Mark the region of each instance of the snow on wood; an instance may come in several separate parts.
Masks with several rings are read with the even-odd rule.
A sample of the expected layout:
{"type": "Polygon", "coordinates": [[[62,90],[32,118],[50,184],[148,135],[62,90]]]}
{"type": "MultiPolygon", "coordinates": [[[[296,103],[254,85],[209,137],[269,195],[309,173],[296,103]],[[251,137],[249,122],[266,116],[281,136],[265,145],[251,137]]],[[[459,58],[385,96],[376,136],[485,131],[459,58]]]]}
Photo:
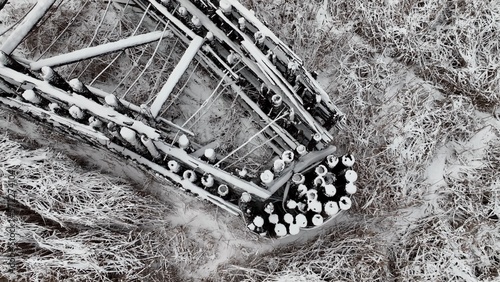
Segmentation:
{"type": "Polygon", "coordinates": [[[18,26],[5,41],[3,45],[0,49],[7,54],[11,54],[29,33],[41,19],[45,15],[48,10],[53,4],[56,0],[39,0],[33,9],[18,26]]]}
{"type": "MultiPolygon", "coordinates": [[[[97,139],[102,144],[106,144],[111,149],[113,149],[120,153],[133,159],[140,163],[149,167],[176,182],[181,184],[183,188],[197,194],[202,198],[207,200],[229,212],[234,215],[239,215],[240,211],[238,207],[219,198],[211,194],[207,191],[195,185],[187,180],[183,180],[181,177],[159,165],[146,159],[139,155],[129,150],[111,142],[105,135],[91,128],[80,123],[57,115],[51,112],[35,107],[23,102],[14,100],[7,98],[0,97],[0,102],[7,105],[18,108],[25,112],[29,112],[43,118],[49,116],[50,116],[49,122],[57,126],[61,124],[67,127],[72,128],[80,132],[97,139]]],[[[177,149],[175,151],[180,151],[187,155],[184,151],[177,149]]]]}
{"type": "Polygon", "coordinates": [[[174,16],[161,4],[156,1],[152,0],[148,1],[159,11],[168,18],[168,20],[172,22],[173,24],[179,28],[187,35],[193,39],[197,37],[197,36],[192,30],[187,27],[178,19],[174,16]]]}
{"type": "Polygon", "coordinates": [[[198,159],[191,157],[188,153],[183,150],[178,148],[172,147],[160,141],[154,141],[154,142],[158,149],[164,152],[165,154],[170,155],[176,158],[184,161],[185,163],[193,168],[198,168],[207,173],[212,175],[216,178],[220,179],[225,182],[235,186],[261,198],[265,199],[269,198],[272,194],[271,192],[261,188],[254,184],[242,180],[238,178],[233,176],[229,173],[218,169],[198,159]]]}
{"type": "MultiPolygon", "coordinates": [[[[142,108],[124,99],[119,99],[120,102],[127,108],[138,113],[144,114],[144,115],[148,116],[150,115],[145,108],[142,108]]],[[[160,117],[158,120],[166,124],[184,132],[192,136],[196,135],[191,131],[176,124],[170,121],[160,117]]],[[[100,89],[87,85],[85,86],[93,93],[103,98],[111,94],[100,89]]]]}
{"type": "Polygon", "coordinates": [[[321,96],[322,101],[324,101],[328,108],[333,111],[340,115],[343,115],[339,108],[336,107],[332,102],[329,96],[326,92],[320,85],[317,80],[313,78],[309,72],[307,72],[303,66],[300,67],[303,69],[307,79],[305,80],[308,82],[314,87],[314,89],[318,91],[318,92],[321,96]]]}
{"type": "Polygon", "coordinates": [[[277,121],[287,116],[288,114],[286,113],[281,116],[271,121],[258,132],[253,135],[247,140],[237,148],[232,151],[225,156],[224,158],[220,159],[216,165],[217,166],[218,165],[233,154],[235,153],[242,148],[252,141],[252,139],[259,135],[263,132],[269,127],[277,121]]]}
{"type": "Polygon", "coordinates": [[[256,60],[257,64],[268,79],[278,86],[281,91],[275,93],[279,93],[283,92],[288,99],[286,99],[286,103],[297,113],[301,116],[314,131],[320,133],[325,142],[330,142],[333,138],[328,131],[318,124],[313,117],[298,104],[296,94],[292,91],[290,91],[291,86],[285,84],[277,73],[279,73],[274,66],[269,60],[248,37],[245,33],[239,31],[239,29],[219,10],[215,12],[228,24],[244,38],[241,44],[251,55],[256,60]]]}
{"type": "Polygon", "coordinates": [[[277,191],[285,185],[291,178],[294,173],[293,168],[294,167],[289,166],[286,170],[282,172],[280,177],[273,182],[269,187],[269,191],[274,194],[277,191]]]}
{"type": "MultiPolygon", "coordinates": [[[[230,39],[203,13],[194,6],[191,2],[184,0],[177,1],[182,5],[188,10],[190,14],[197,17],[202,23],[214,36],[223,41],[235,51],[240,57],[242,62],[255,73],[259,75],[259,79],[260,77],[266,85],[272,85],[273,83],[268,79],[260,68],[256,65],[254,61],[247,57],[243,53],[239,45],[237,45],[230,39]]],[[[277,93],[278,93],[280,89],[275,86],[273,87],[269,87],[277,93]]]]}
{"type": "MultiPolygon", "coordinates": [[[[138,121],[136,121],[120,114],[108,107],[104,107],[77,94],[70,96],[44,82],[16,72],[4,67],[0,67],[0,75],[9,77],[21,83],[26,82],[32,83],[39,90],[69,104],[73,104],[77,105],[83,109],[93,113],[95,115],[114,122],[123,126],[128,126],[124,123],[133,124],[129,127],[136,131],[147,135],[149,139],[157,140],[160,134],[154,129],[138,121]]],[[[194,168],[199,168],[208,173],[212,174],[213,176],[238,187],[261,198],[269,198],[271,193],[255,185],[234,177],[228,173],[220,170],[197,159],[193,158],[183,150],[178,148],[173,148],[162,142],[154,141],[158,149],[179,159],[186,161],[186,163],[194,168]]],[[[88,128],[87,131],[95,131],[92,129],[88,128]]]]}
{"type": "Polygon", "coordinates": [[[68,53],[37,61],[30,64],[32,70],[38,70],[45,66],[53,67],[72,63],[91,58],[122,50],[156,41],[170,34],[170,32],[156,31],[126,38],[118,41],[87,48],[85,48],[68,53]]]}
{"type": "Polygon", "coordinates": [[[154,118],[157,117],[163,105],[168,98],[170,94],[181,77],[187,69],[189,65],[196,55],[204,42],[203,38],[196,36],[192,41],[180,60],[170,75],[167,81],[162,88],[154,101],[151,106],[151,113],[154,118]]]}
{"type": "Polygon", "coordinates": [[[16,93],[16,88],[14,88],[6,81],[2,78],[0,76],[0,94],[3,93],[17,94],[16,93]]]}
{"type": "MultiPolygon", "coordinates": [[[[237,1],[229,1],[246,19],[250,21],[261,31],[267,36],[271,38],[277,45],[283,49],[287,55],[291,55],[301,66],[303,65],[301,59],[285,44],[278,38],[263,24],[249,11],[237,1]]],[[[315,79],[313,79],[309,72],[302,67],[307,77],[309,83],[312,84],[319,93],[317,93],[321,95],[322,99],[328,107],[329,109],[341,114],[341,111],[337,107],[333,105],[328,95],[319,84],[315,79]]],[[[224,14],[219,11],[216,12],[229,24],[232,25],[235,30],[238,30],[234,24],[226,18],[224,14]]],[[[246,34],[240,32],[241,35],[247,38],[246,34]]],[[[269,65],[270,64],[263,60],[265,62],[269,65]]]]}
{"type": "Polygon", "coordinates": [[[157,140],[160,136],[159,132],[155,129],[150,127],[139,121],[132,119],[117,112],[112,108],[103,106],[82,96],[77,94],[69,95],[67,93],[55,88],[46,82],[39,80],[4,67],[0,67],[0,75],[10,78],[20,83],[25,83],[27,82],[32,84],[42,92],[47,94],[61,101],[65,102],[69,105],[76,105],[80,108],[89,112],[96,116],[100,116],[104,119],[112,121],[121,126],[128,126],[136,131],[147,135],[149,139],[157,140]]]}
{"type": "MultiPolygon", "coordinates": [[[[221,200],[211,194],[207,191],[199,187],[187,180],[182,179],[182,177],[147,159],[129,150],[111,142],[107,143],[108,148],[113,149],[119,152],[125,156],[127,156],[141,164],[145,165],[149,167],[155,171],[172,180],[182,185],[184,189],[189,190],[193,193],[198,194],[200,198],[205,199],[211,202],[229,212],[234,215],[239,215],[240,211],[238,207],[230,203],[221,200]]],[[[155,145],[162,144],[166,147],[170,147],[158,142],[155,145]]],[[[185,155],[185,152],[179,149],[175,150],[182,151],[185,155]]]]}
{"type": "Polygon", "coordinates": [[[197,158],[203,156],[205,152],[205,150],[211,148],[211,149],[215,149],[219,147],[220,146],[220,142],[217,140],[212,141],[212,142],[201,147],[191,154],[192,156],[197,158]]]}
{"type": "Polygon", "coordinates": [[[216,58],[221,65],[226,69],[233,78],[234,79],[236,80],[240,77],[234,72],[233,72],[232,68],[227,65],[225,61],[221,58],[220,57],[209,45],[205,45],[204,47],[203,45],[203,50],[209,52],[212,56],[216,58]]]}
{"type": "Polygon", "coordinates": [[[337,149],[335,146],[329,146],[323,150],[310,152],[305,156],[300,159],[295,165],[294,172],[301,173],[325,159],[327,156],[335,153],[337,149]]]}
{"type": "Polygon", "coordinates": [[[76,121],[66,118],[57,115],[52,112],[48,111],[42,109],[23,102],[11,99],[0,97],[0,102],[7,105],[20,109],[24,112],[28,112],[32,114],[36,115],[42,118],[50,117],[49,122],[55,125],[64,124],[65,126],[76,130],[94,138],[104,144],[104,143],[110,139],[103,134],[95,130],[76,121]]]}
{"type": "Polygon", "coordinates": [[[272,121],[255,102],[248,97],[243,91],[240,87],[233,84],[231,85],[232,90],[236,93],[242,98],[245,103],[251,107],[253,111],[257,113],[261,119],[267,124],[271,124],[272,130],[279,135],[282,140],[291,148],[295,148],[297,145],[297,143],[292,136],[289,135],[289,133],[276,124],[271,122],[272,121]]]}
{"type": "Polygon", "coordinates": [[[249,22],[261,31],[265,36],[269,38],[282,48],[286,50],[287,54],[293,56],[295,60],[302,64],[302,61],[298,55],[297,55],[285,44],[265,25],[256,17],[253,11],[250,11],[245,7],[237,0],[228,0],[229,3],[249,22]]]}
{"type": "Polygon", "coordinates": [[[295,96],[296,94],[288,89],[282,80],[277,76],[275,67],[272,64],[256,47],[256,46],[245,40],[240,43],[245,46],[255,59],[257,63],[270,78],[276,83],[285,95],[284,99],[286,104],[293,109],[295,113],[300,115],[311,128],[316,132],[321,133],[322,139],[326,142],[330,142],[333,138],[328,131],[321,126],[302,106],[298,104],[297,99],[295,96]],[[270,68],[274,68],[274,71],[270,68]]]}
{"type": "Polygon", "coordinates": [[[193,15],[199,18],[203,25],[218,38],[222,40],[230,46],[233,50],[239,54],[243,62],[255,73],[276,93],[286,92],[284,94],[289,98],[288,105],[293,108],[296,113],[300,113],[302,117],[306,120],[307,124],[316,131],[321,133],[324,140],[328,142],[332,140],[333,137],[315,121],[313,117],[299,106],[293,96],[293,94],[286,90],[286,88],[264,62],[268,61],[268,64],[271,64],[262,52],[256,47],[246,34],[239,32],[238,28],[230,21],[225,16],[221,11],[217,11],[220,17],[225,20],[225,22],[233,27],[245,40],[241,42],[242,46],[248,51],[257,62],[257,64],[245,56],[241,51],[240,45],[239,47],[223,33],[206,15],[202,13],[191,3],[185,0],[179,0],[180,3],[193,15]]]}

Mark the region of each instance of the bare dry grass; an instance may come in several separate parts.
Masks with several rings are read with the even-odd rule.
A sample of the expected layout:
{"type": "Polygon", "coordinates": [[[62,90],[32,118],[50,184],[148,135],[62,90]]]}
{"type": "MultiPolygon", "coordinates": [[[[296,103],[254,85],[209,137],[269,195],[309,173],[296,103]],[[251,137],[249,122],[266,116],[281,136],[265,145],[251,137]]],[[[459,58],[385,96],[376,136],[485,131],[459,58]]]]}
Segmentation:
{"type": "MultiPolygon", "coordinates": [[[[328,89],[334,101],[348,116],[346,128],[338,133],[335,142],[340,151],[351,151],[358,160],[356,168],[360,175],[359,188],[351,214],[359,224],[344,224],[308,243],[279,249],[240,262],[237,258],[219,268],[212,278],[216,281],[397,281],[403,280],[438,281],[466,280],[497,281],[500,260],[499,215],[500,155],[499,132],[494,131],[496,140],[486,146],[486,154],[475,156],[482,166],[473,166],[469,156],[458,150],[453,157],[446,156],[445,172],[452,171],[454,166],[464,167],[458,173],[444,174],[444,183],[437,188],[426,181],[428,169],[442,146],[452,144],[464,144],[485,124],[477,118],[476,110],[490,111],[500,104],[498,67],[500,58],[498,46],[499,5],[497,1],[447,1],[443,0],[359,1],[324,1],[260,1],[248,0],[243,2],[267,22],[269,26],[303,58],[309,68],[322,70],[330,75],[328,89]],[[320,24],[318,13],[326,11],[330,15],[320,24]],[[416,216],[408,219],[402,212],[413,211],[416,216]],[[382,228],[378,225],[382,218],[388,218],[382,228]]],[[[185,236],[180,227],[179,234],[165,239],[164,253],[179,266],[189,266],[190,261],[202,263],[207,259],[196,249],[200,243],[185,236]]],[[[237,132],[230,131],[231,123],[224,123],[229,126],[221,129],[227,140],[237,139],[237,132]]]]}
{"type": "MultiPolygon", "coordinates": [[[[170,230],[157,227],[168,224],[163,220],[170,207],[156,201],[151,197],[138,194],[128,185],[115,178],[92,172],[85,172],[65,156],[43,149],[27,150],[4,135],[0,142],[0,167],[2,174],[3,189],[0,204],[0,231],[2,238],[9,238],[13,226],[15,240],[13,252],[18,263],[16,267],[17,272],[13,274],[7,273],[8,265],[2,262],[1,275],[17,281],[62,281],[70,278],[74,281],[86,281],[91,280],[110,281],[123,278],[145,280],[154,279],[158,271],[162,273],[160,281],[169,277],[174,279],[176,275],[171,264],[163,260],[166,253],[162,242],[155,237],[168,237],[170,230]],[[6,183],[7,175],[15,175],[15,182],[6,183]],[[7,198],[7,185],[16,193],[7,198]]],[[[3,262],[10,253],[9,240],[1,240],[0,246],[3,262]]]]}
{"type": "MultiPolygon", "coordinates": [[[[499,278],[498,215],[500,174],[498,168],[498,141],[489,144],[485,157],[469,151],[483,166],[479,168],[471,166],[473,162],[459,154],[456,159],[446,157],[445,172],[462,165],[465,170],[455,175],[445,175],[445,183],[438,188],[426,182],[427,171],[442,146],[452,144],[464,144],[485,125],[476,116],[477,109],[491,111],[499,102],[496,70],[500,57],[490,30],[498,21],[496,2],[470,1],[384,1],[328,1],[332,29],[328,41],[334,39],[335,50],[318,56],[329,63],[329,90],[333,99],[348,116],[346,129],[341,131],[334,142],[341,150],[354,153],[359,160],[357,164],[359,193],[354,197],[355,205],[351,213],[366,219],[363,226],[338,226],[329,234],[315,239],[309,244],[276,250],[246,262],[235,261],[222,267],[219,272],[226,281],[316,281],[399,281],[403,280],[432,281],[495,281],[499,278]],[[384,217],[395,224],[384,225],[385,231],[370,225],[384,217]],[[358,241],[360,248],[349,246],[358,241]],[[446,14],[447,20],[440,19],[446,14]]],[[[313,15],[320,10],[321,3],[299,3],[279,1],[246,1],[259,11],[271,11],[258,14],[272,25],[268,25],[300,54],[313,46],[294,39],[294,33],[280,24],[280,4],[310,14],[307,20],[299,16],[291,21],[297,26],[308,30],[319,25],[313,15]],[[315,10],[305,9],[304,5],[316,6],[315,10]]],[[[314,59],[305,56],[308,66],[317,66],[314,59]]],[[[495,130],[495,141],[500,135],[495,130]]]]}
{"type": "Polygon", "coordinates": [[[314,241],[297,246],[277,248],[270,253],[262,255],[255,255],[248,260],[247,264],[227,264],[219,270],[218,275],[214,277],[214,281],[339,281],[388,281],[391,277],[389,262],[386,254],[387,248],[380,237],[365,226],[348,224],[339,226],[335,231],[314,241]]]}

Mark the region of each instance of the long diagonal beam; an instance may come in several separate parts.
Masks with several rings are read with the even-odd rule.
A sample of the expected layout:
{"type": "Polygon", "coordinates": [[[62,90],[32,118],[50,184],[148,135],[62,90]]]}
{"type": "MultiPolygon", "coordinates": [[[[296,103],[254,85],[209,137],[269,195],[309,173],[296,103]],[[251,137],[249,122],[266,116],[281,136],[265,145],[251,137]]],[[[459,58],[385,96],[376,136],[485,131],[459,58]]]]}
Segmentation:
{"type": "Polygon", "coordinates": [[[9,68],[0,66],[0,76],[8,78],[23,84],[29,84],[34,86],[38,90],[68,105],[75,105],[85,111],[87,111],[91,114],[113,122],[120,126],[127,126],[141,134],[145,134],[149,139],[158,140],[160,137],[160,133],[156,129],[149,126],[140,121],[135,120],[129,117],[116,112],[113,108],[104,106],[77,94],[70,95],[66,92],[54,87],[46,82],[18,72],[9,68]]]}
{"type": "Polygon", "coordinates": [[[158,94],[151,106],[151,112],[152,116],[156,118],[160,112],[163,105],[169,97],[176,84],[187,69],[190,63],[194,58],[205,40],[197,35],[191,42],[189,46],[174,69],[164,85],[158,94]]]}
{"type": "Polygon", "coordinates": [[[34,70],[38,70],[45,66],[53,67],[72,63],[118,51],[156,41],[170,34],[170,32],[155,31],[148,33],[134,36],[114,42],[104,44],[93,47],[85,48],[68,53],[37,61],[30,64],[31,68],[34,70]]]}

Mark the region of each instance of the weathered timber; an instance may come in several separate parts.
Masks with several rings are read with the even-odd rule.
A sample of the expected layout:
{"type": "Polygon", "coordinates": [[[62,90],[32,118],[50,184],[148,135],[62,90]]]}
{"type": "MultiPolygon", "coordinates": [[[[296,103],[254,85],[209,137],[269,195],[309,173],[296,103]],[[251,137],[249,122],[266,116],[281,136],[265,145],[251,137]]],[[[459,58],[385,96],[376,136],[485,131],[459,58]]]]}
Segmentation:
{"type": "Polygon", "coordinates": [[[181,77],[188,68],[190,63],[196,55],[203,43],[203,38],[196,36],[192,41],[179,62],[174,69],[166,82],[158,94],[151,106],[151,113],[154,118],[157,117],[163,105],[170,95],[171,92],[181,77]]]}
{"type": "Polygon", "coordinates": [[[53,4],[54,4],[55,0],[39,0],[36,5],[18,26],[5,41],[0,49],[7,54],[11,54],[36,25],[42,18],[53,4]]]}
{"type": "Polygon", "coordinates": [[[34,62],[30,64],[32,70],[38,70],[45,66],[53,67],[73,63],[122,50],[156,41],[170,34],[170,32],[155,31],[148,33],[134,36],[114,42],[104,44],[92,47],[80,49],[66,54],[59,55],[34,62]]]}

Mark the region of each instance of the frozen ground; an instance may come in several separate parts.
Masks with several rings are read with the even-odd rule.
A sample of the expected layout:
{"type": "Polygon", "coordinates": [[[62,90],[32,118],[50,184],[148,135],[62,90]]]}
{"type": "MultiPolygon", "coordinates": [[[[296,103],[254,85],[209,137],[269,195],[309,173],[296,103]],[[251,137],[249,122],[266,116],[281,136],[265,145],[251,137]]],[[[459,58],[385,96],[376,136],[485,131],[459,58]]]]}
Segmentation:
{"type": "MultiPolygon", "coordinates": [[[[359,188],[354,209],[320,234],[306,234],[297,242],[271,242],[253,237],[244,232],[243,223],[170,188],[166,189],[148,176],[148,183],[141,186],[173,207],[173,211],[165,220],[171,236],[163,241],[170,250],[164,259],[179,269],[181,280],[236,281],[498,281],[500,265],[500,169],[499,71],[498,35],[500,16],[500,7],[496,1],[446,1],[434,0],[412,1],[372,1],[326,1],[304,2],[247,0],[244,4],[254,9],[258,15],[305,60],[309,68],[321,70],[320,81],[331,95],[333,100],[348,116],[348,127],[334,142],[340,149],[354,152],[358,160],[359,188]]],[[[120,160],[107,155],[101,165],[120,174],[143,175],[132,166],[118,166],[120,160]]],[[[11,128],[16,119],[2,118],[2,126],[11,128]]],[[[89,153],[90,148],[81,151],[93,160],[101,152],[89,153]]],[[[44,142],[50,143],[53,137],[44,135],[44,142]]]]}

